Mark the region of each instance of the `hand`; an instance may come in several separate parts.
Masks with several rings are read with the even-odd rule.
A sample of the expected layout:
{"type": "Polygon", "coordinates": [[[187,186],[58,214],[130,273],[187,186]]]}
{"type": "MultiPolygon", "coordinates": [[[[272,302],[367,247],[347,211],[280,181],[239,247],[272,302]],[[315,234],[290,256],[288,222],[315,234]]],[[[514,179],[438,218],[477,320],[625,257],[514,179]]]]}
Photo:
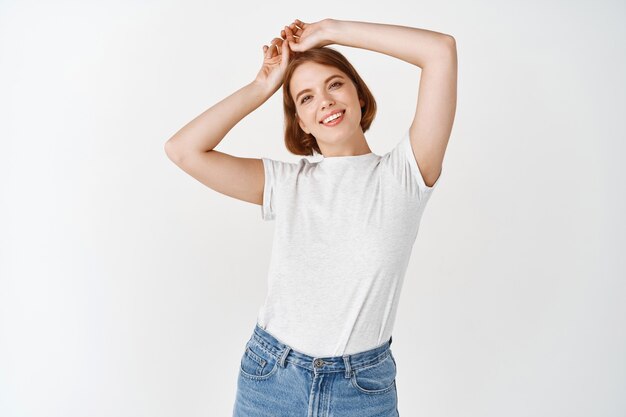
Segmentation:
{"type": "Polygon", "coordinates": [[[285,71],[288,65],[292,53],[287,42],[280,38],[274,38],[271,42],[269,48],[267,45],[263,45],[264,58],[262,66],[257,75],[255,81],[271,91],[274,92],[282,85],[285,71]]]}
{"type": "Polygon", "coordinates": [[[302,52],[312,48],[322,47],[334,43],[329,39],[328,32],[329,34],[328,26],[332,23],[332,19],[325,19],[321,21],[313,23],[305,23],[297,19],[290,25],[285,27],[281,32],[281,36],[286,39],[289,44],[290,49],[295,52],[302,52]]]}

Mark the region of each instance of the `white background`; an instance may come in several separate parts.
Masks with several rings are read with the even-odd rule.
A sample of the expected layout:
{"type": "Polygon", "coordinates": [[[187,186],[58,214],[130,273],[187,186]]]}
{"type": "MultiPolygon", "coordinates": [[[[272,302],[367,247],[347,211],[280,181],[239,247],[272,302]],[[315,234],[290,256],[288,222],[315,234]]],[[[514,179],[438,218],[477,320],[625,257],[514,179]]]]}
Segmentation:
{"type": "MultiPolygon", "coordinates": [[[[458,107],[440,182],[425,211],[404,286],[393,336],[401,416],[458,417],[616,417],[626,415],[626,382],[625,129],[626,57],[624,19],[626,7],[622,1],[412,2],[242,2],[163,1],[2,1],[0,5],[0,411],[2,417],[92,417],[231,416],[239,362],[264,297],[274,223],[261,221],[261,207],[222,195],[202,185],[173,164],[162,149],[167,140],[194,117],[254,79],[262,61],[262,47],[296,18],[310,23],[327,17],[419,27],[454,35],[458,53],[458,107]]],[[[376,52],[335,45],[356,67],[378,100],[378,116],[366,135],[374,154],[388,153],[413,120],[420,68],[376,52]]],[[[298,161],[284,148],[281,90],[231,131],[216,149],[236,155],[298,161]]]]}

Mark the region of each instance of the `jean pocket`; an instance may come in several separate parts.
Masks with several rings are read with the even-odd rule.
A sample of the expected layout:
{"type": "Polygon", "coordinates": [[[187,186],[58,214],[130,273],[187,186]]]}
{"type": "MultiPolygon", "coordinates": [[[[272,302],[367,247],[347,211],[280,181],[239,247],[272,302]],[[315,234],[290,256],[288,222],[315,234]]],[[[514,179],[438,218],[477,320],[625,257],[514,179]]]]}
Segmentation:
{"type": "Polygon", "coordinates": [[[370,394],[383,394],[395,388],[395,382],[397,371],[395,360],[389,349],[388,353],[380,360],[374,364],[355,369],[351,378],[352,385],[358,390],[363,393],[370,394]]]}
{"type": "Polygon", "coordinates": [[[271,353],[258,342],[254,339],[250,339],[247,343],[241,359],[240,368],[240,373],[242,376],[250,379],[259,380],[267,379],[277,371],[278,359],[275,355],[271,353]]]}

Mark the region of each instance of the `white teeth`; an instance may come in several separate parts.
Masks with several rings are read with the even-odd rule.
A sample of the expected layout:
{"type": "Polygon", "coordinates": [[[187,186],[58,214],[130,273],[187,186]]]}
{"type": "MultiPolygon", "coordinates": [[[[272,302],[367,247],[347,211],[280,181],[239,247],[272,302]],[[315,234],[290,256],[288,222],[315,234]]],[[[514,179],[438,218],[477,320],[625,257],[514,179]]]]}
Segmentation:
{"type": "Polygon", "coordinates": [[[335,114],[323,120],[324,125],[325,124],[343,115],[343,111],[340,112],[335,114]]]}

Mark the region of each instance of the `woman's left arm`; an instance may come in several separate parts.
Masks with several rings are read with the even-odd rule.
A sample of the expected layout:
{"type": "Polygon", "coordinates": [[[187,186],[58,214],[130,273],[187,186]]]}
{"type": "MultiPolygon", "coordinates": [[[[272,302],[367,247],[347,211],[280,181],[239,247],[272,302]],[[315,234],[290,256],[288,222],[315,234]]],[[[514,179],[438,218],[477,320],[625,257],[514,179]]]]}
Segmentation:
{"type": "Polygon", "coordinates": [[[330,19],[324,19],[326,35],[331,43],[379,52],[405,61],[421,68],[421,74],[415,115],[409,130],[410,140],[417,163],[427,186],[431,186],[438,178],[441,172],[443,160],[451,132],[456,109],[457,89],[457,56],[455,39],[450,35],[418,28],[386,24],[330,19]]]}

